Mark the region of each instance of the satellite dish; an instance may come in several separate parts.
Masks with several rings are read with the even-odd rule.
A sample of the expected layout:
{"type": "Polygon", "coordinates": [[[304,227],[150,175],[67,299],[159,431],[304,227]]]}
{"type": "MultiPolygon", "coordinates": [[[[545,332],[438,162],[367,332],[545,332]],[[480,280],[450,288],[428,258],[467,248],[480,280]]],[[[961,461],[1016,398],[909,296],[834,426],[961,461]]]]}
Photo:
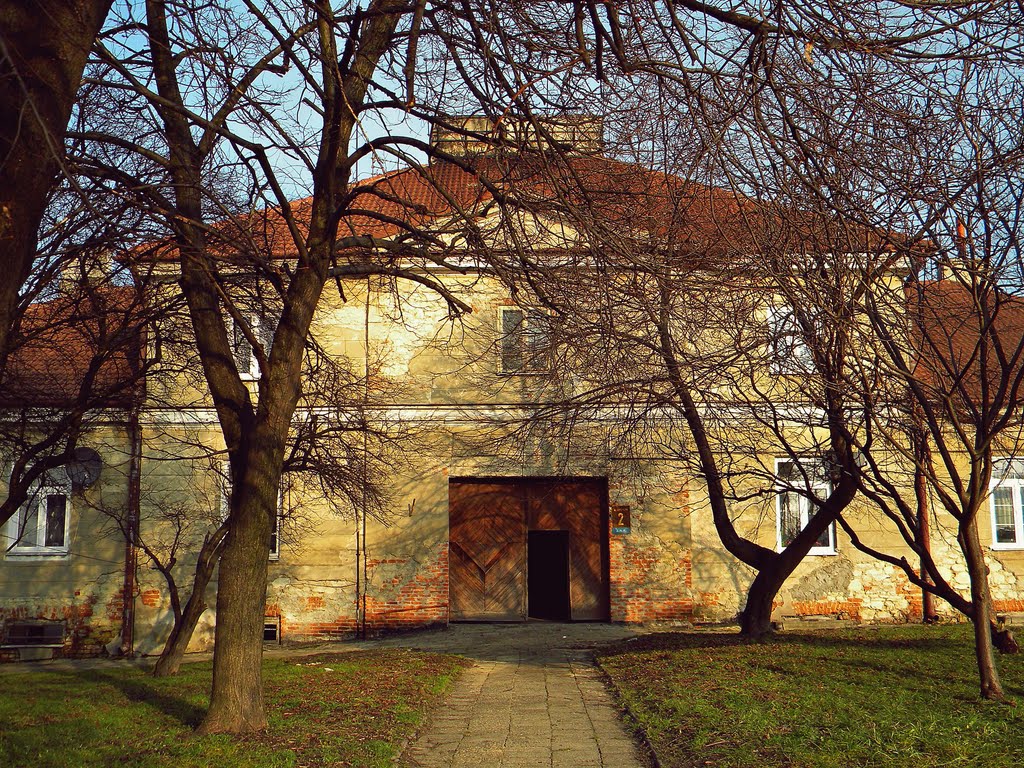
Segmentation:
{"type": "Polygon", "coordinates": [[[81,490],[91,487],[100,477],[102,466],[101,456],[93,448],[81,447],[74,450],[74,458],[66,467],[67,474],[74,490],[81,490]]]}

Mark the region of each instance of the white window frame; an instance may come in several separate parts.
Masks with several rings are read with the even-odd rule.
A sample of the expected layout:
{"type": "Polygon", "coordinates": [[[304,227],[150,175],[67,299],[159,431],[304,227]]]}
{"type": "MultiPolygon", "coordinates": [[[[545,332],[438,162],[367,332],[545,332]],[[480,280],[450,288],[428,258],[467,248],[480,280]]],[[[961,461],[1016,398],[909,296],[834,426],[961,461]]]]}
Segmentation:
{"type": "MultiPolygon", "coordinates": [[[[284,489],[280,488],[278,496],[277,513],[274,518],[274,523],[271,535],[271,545],[268,560],[277,562],[280,558],[281,533],[284,514],[284,489]]],[[[231,482],[229,465],[227,461],[223,461],[220,466],[217,481],[218,485],[221,520],[227,519],[229,511],[231,482]]]]}
{"type": "Polygon", "coordinates": [[[545,309],[534,307],[507,306],[499,308],[498,319],[499,342],[498,347],[498,369],[500,373],[511,375],[539,375],[551,373],[553,367],[552,322],[553,316],[545,309]],[[523,362],[522,366],[515,368],[506,366],[506,349],[510,335],[506,330],[506,315],[513,312],[521,314],[521,326],[516,332],[520,339],[519,349],[523,362]],[[528,360],[528,346],[526,338],[530,332],[531,318],[543,317],[547,327],[547,347],[542,354],[535,356],[532,360],[528,360]],[[544,365],[538,365],[537,361],[542,361],[544,365]]]}
{"type": "MultiPolygon", "coordinates": [[[[775,506],[776,514],[776,549],[780,552],[786,548],[783,542],[783,496],[792,495],[796,500],[800,517],[800,530],[805,529],[814,513],[814,505],[810,497],[827,498],[832,491],[832,484],[827,480],[816,482],[814,476],[814,464],[820,464],[820,460],[812,459],[799,460],[786,457],[774,459],[774,471],[776,482],[775,506]],[[787,463],[806,465],[803,473],[788,482],[782,481],[780,473],[781,466],[787,463]],[[803,480],[804,492],[797,491],[798,484],[803,480]]],[[[838,555],[836,544],[836,524],[833,520],[826,530],[829,544],[812,546],[807,555],[822,556],[838,555]]]]}
{"type": "Polygon", "coordinates": [[[997,460],[1008,465],[1000,478],[995,471],[989,486],[989,504],[992,542],[991,549],[996,550],[1024,550],[1024,500],[1022,496],[1024,492],[1024,460],[997,460]],[[996,513],[995,492],[996,488],[1006,488],[1010,490],[1013,509],[1014,542],[1001,542],[997,541],[998,533],[998,526],[996,513]]]}
{"type": "MultiPolygon", "coordinates": [[[[244,381],[255,381],[262,377],[257,356],[252,345],[242,332],[236,321],[232,318],[231,325],[231,341],[232,352],[240,377],[244,381]],[[243,340],[248,348],[248,361],[243,361],[241,353],[240,344],[243,340]]],[[[269,356],[271,350],[273,335],[273,329],[268,327],[266,320],[262,315],[254,312],[242,313],[249,328],[263,346],[265,353],[269,356]]]]}
{"type": "Polygon", "coordinates": [[[774,375],[801,375],[813,372],[815,368],[813,354],[805,342],[793,308],[789,305],[782,304],[768,306],[766,317],[769,339],[770,372],[774,375]]]}
{"type": "Polygon", "coordinates": [[[70,482],[56,482],[52,477],[32,487],[28,499],[7,522],[6,533],[6,555],[15,557],[28,556],[67,556],[70,551],[70,520],[72,512],[72,496],[70,482]],[[64,522],[61,545],[38,545],[38,541],[45,541],[47,524],[45,511],[39,509],[49,496],[64,496],[64,522]],[[33,545],[20,542],[25,533],[23,529],[25,518],[32,506],[36,506],[36,534],[33,545]]]}

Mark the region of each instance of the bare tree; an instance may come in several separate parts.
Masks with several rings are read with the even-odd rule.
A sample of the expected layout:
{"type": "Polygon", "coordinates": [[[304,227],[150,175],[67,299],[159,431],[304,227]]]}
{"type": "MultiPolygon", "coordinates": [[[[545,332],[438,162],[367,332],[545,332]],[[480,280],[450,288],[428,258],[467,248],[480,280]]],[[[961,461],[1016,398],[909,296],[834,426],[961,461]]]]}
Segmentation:
{"type": "MultiPolygon", "coordinates": [[[[396,114],[470,134],[444,115],[478,111],[491,119],[488,127],[470,138],[492,145],[512,143],[491,128],[511,113],[542,129],[529,115],[588,108],[603,113],[608,102],[635,107],[634,77],[647,76],[708,121],[706,149],[736,130],[735,111],[748,109],[780,49],[794,62],[822,50],[889,61],[925,55],[930,39],[944,34],[950,45],[992,45],[984,25],[1013,22],[985,4],[929,7],[905,13],[843,5],[824,14],[798,6],[778,6],[774,12],[654,3],[625,7],[600,3],[405,5],[373,0],[365,4],[202,6],[149,0],[142,20],[127,14],[100,52],[101,80],[132,103],[133,128],[120,131],[114,114],[96,131],[84,125],[75,138],[132,149],[152,162],[160,179],[141,183],[107,164],[102,173],[161,214],[171,235],[167,253],[178,269],[178,286],[187,303],[207,387],[215,405],[229,456],[232,492],[220,571],[213,696],[202,730],[244,732],[266,725],[259,690],[260,636],[272,515],[293,416],[301,398],[304,349],[316,307],[332,277],[342,281],[376,275],[425,283],[457,314],[469,307],[416,265],[463,269],[448,257],[455,250],[473,250],[483,261],[509,256],[489,249],[472,216],[482,196],[446,197],[439,167],[421,163],[426,152],[469,175],[471,193],[484,189],[502,215],[521,208],[513,182],[500,190],[463,159],[431,149],[415,132],[365,132],[375,115],[391,128],[396,114]],[[419,198],[386,174],[366,183],[354,182],[356,164],[363,160],[419,165],[416,183],[434,188],[448,215],[442,224],[419,198]],[[265,335],[238,298],[256,282],[275,310],[265,335]],[[244,380],[231,355],[235,332],[251,345],[260,373],[255,385],[244,380]],[[303,174],[309,199],[294,203],[288,175],[303,174]],[[209,182],[217,175],[232,177],[233,195],[209,182]]],[[[508,227],[510,260],[494,270],[510,279],[523,272],[530,238],[508,227]]],[[[786,123],[762,118],[758,129],[785,135],[786,123]]],[[[821,520],[798,536],[798,548],[810,545],[821,520]]],[[[772,554],[731,540],[755,560],[772,554]]],[[[839,504],[849,491],[842,479],[833,494],[839,504]]],[[[651,271],[657,296],[668,289],[651,271]]]]}
{"type": "Polygon", "coordinates": [[[89,51],[111,5],[111,0],[39,0],[32,2],[6,2],[0,5],[0,259],[6,278],[0,285],[0,372],[4,370],[10,335],[18,322],[19,295],[32,270],[37,254],[38,233],[50,195],[62,169],[65,129],[74,106],[78,87],[89,51]]]}
{"type": "Polygon", "coordinates": [[[36,485],[49,473],[74,462],[78,441],[104,419],[103,409],[118,409],[130,415],[141,400],[148,364],[145,358],[146,333],[156,308],[147,302],[136,284],[118,284],[109,273],[103,274],[104,259],[87,253],[71,264],[64,261],[58,285],[48,285],[50,296],[29,305],[11,345],[10,363],[2,380],[2,402],[5,413],[0,441],[10,466],[6,498],[0,506],[0,524],[7,522],[23,505],[36,485]]]}

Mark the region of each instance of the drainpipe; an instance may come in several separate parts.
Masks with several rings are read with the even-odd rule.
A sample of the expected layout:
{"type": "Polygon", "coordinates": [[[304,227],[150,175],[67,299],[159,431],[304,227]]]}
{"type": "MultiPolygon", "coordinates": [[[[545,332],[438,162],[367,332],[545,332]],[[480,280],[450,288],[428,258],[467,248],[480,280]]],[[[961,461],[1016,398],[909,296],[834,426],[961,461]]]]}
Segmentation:
{"type": "MultiPolygon", "coordinates": [[[[925,470],[930,464],[930,452],[927,432],[924,422],[924,417],[919,404],[914,401],[912,392],[909,397],[912,404],[912,432],[914,463],[914,488],[918,529],[918,536],[922,551],[920,562],[920,575],[925,585],[922,589],[922,622],[926,624],[932,623],[937,619],[934,594],[926,588],[932,585],[932,579],[924,564],[931,559],[930,526],[930,512],[928,496],[928,482],[925,470]]],[[[918,265],[913,273],[916,307],[916,320],[919,331],[923,334],[924,322],[923,289],[920,272],[924,267],[923,263],[918,265]]],[[[915,354],[920,354],[919,350],[915,350],[915,354]]]]}
{"type": "Polygon", "coordinates": [[[367,507],[368,489],[367,485],[368,437],[368,426],[366,422],[368,415],[370,365],[369,367],[370,321],[371,276],[367,276],[364,318],[364,381],[362,411],[362,458],[363,464],[361,474],[361,513],[362,567],[362,592],[359,613],[361,618],[360,637],[365,640],[367,636],[367,588],[368,584],[367,507]]]}
{"type": "Polygon", "coordinates": [[[127,515],[125,530],[125,566],[122,596],[123,602],[120,652],[122,656],[134,656],[135,607],[137,587],[138,544],[141,513],[141,473],[142,451],[141,411],[146,396],[145,357],[148,341],[145,331],[141,331],[141,349],[140,360],[143,368],[137,373],[139,380],[134,388],[128,419],[129,442],[130,446],[128,482],[127,515]]]}
{"type": "Polygon", "coordinates": [[[120,654],[126,656],[134,656],[134,631],[138,533],[140,513],[141,432],[137,406],[133,405],[128,424],[130,448],[128,485],[127,512],[125,531],[125,559],[123,589],[123,603],[120,654]]]}
{"type": "MultiPolygon", "coordinates": [[[[924,469],[925,463],[928,459],[928,446],[923,434],[919,431],[916,437],[918,441],[915,460],[915,473],[914,482],[919,539],[923,550],[920,569],[921,575],[926,585],[932,585],[931,577],[925,566],[926,560],[931,560],[930,531],[930,512],[929,508],[927,480],[924,469]]],[[[933,593],[926,588],[922,588],[922,619],[925,624],[935,622],[936,616],[933,593]]]]}

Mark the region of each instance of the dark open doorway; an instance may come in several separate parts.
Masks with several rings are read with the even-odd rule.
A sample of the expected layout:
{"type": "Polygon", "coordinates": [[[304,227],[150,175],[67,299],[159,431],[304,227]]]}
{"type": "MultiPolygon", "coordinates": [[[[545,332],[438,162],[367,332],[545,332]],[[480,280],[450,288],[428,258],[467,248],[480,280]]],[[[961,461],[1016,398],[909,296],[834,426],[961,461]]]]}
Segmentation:
{"type": "Polygon", "coordinates": [[[568,621],[571,617],[570,601],[569,544],[569,531],[529,531],[527,552],[528,592],[528,617],[556,621],[568,621]]]}

